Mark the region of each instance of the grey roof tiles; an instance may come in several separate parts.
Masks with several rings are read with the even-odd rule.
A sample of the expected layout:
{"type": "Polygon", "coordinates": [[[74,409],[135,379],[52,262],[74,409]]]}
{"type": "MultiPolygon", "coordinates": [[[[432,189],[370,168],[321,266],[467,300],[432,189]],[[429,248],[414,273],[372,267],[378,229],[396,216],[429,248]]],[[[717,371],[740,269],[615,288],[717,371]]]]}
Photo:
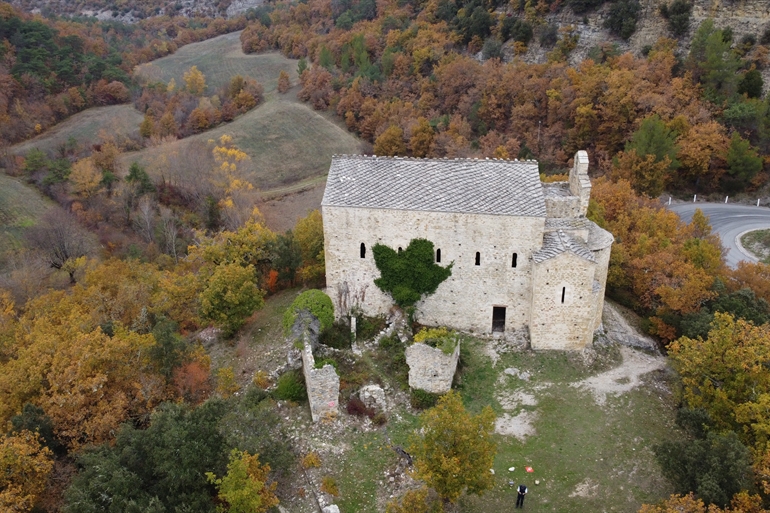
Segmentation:
{"type": "Polygon", "coordinates": [[[324,206],[353,207],[520,216],[545,217],[546,213],[542,186],[539,178],[537,161],[482,160],[476,159],[428,159],[356,156],[333,156],[322,204],[324,206]]]}
{"type": "Polygon", "coordinates": [[[562,230],[545,233],[543,239],[543,245],[540,250],[533,254],[532,258],[537,264],[566,252],[570,252],[587,260],[592,262],[596,262],[594,255],[584,242],[570,236],[562,230]]]}

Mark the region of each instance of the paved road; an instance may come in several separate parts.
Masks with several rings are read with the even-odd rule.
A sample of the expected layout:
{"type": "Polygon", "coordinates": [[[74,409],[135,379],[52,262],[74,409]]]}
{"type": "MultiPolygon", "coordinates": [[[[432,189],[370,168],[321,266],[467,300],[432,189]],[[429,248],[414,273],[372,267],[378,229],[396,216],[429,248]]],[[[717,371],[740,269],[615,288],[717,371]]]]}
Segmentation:
{"type": "Polygon", "coordinates": [[[686,222],[690,222],[696,208],[700,208],[709,218],[714,232],[720,235],[723,245],[728,251],[726,258],[727,264],[734,269],[741,260],[756,262],[756,258],[744,252],[738,247],[737,240],[738,236],[747,231],[770,228],[770,208],[731,204],[709,203],[683,203],[672,205],[668,208],[675,212],[686,222]]]}

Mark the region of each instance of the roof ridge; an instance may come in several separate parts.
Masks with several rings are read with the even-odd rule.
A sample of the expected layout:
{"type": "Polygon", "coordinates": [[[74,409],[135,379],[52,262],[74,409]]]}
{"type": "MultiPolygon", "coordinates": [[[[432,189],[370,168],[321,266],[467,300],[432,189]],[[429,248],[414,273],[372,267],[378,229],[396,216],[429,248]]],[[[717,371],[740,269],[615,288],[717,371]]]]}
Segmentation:
{"type": "Polygon", "coordinates": [[[386,156],[359,154],[333,154],[332,159],[367,160],[387,160],[410,161],[450,161],[473,162],[482,162],[489,161],[506,162],[529,163],[537,163],[536,159],[507,159],[487,157],[436,157],[432,158],[408,156],[386,156]]]}

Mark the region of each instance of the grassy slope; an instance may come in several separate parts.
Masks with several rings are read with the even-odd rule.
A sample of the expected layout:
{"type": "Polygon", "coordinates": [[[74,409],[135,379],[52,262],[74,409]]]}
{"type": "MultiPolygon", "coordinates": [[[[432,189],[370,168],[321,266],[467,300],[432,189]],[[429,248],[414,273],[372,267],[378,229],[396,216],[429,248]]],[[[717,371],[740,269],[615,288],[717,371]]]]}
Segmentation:
{"type": "Polygon", "coordinates": [[[168,83],[173,77],[178,87],[184,86],[183,74],[194,65],[206,76],[207,89],[205,94],[209,96],[215,94],[220,87],[229,82],[230,78],[236,75],[252,77],[262,84],[267,94],[277,88],[277,78],[280,71],[284,70],[288,72],[293,83],[297,80],[297,61],[288,59],[277,53],[270,53],[255,55],[247,55],[242,52],[239,39],[240,31],[184,46],[175,53],[152,62],[138,66],[135,71],[136,75],[151,81],[160,81],[168,83]]]}
{"type": "Polygon", "coordinates": [[[29,150],[35,147],[47,152],[55,152],[58,147],[66,143],[71,136],[82,145],[89,146],[100,139],[100,134],[126,136],[137,133],[143,117],[132,105],[118,105],[116,106],[99,107],[88,109],[73,116],[33,139],[17,144],[10,149],[12,153],[20,155],[26,154],[29,150]]]}
{"type": "Polygon", "coordinates": [[[52,206],[51,202],[42,197],[38,192],[16,179],[0,173],[0,259],[2,254],[17,247],[21,244],[21,237],[24,229],[34,225],[39,217],[52,206]]]}

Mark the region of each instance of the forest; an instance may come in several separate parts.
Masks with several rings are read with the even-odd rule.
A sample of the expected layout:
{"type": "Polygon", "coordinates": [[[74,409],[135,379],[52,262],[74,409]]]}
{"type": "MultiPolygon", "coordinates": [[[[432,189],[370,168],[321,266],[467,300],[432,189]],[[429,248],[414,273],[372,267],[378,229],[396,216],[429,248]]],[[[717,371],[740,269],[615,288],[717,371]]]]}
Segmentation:
{"type": "MultiPolygon", "coordinates": [[[[689,52],[677,42],[689,25],[689,3],[678,0],[660,7],[670,32],[641,55],[621,54],[611,42],[600,45],[577,67],[567,63],[576,43],[576,31],[547,24],[544,15],[568,8],[579,14],[601,8],[599,1],[310,0],[298,2],[275,1],[234,19],[145,16],[135,24],[27,14],[0,3],[0,138],[3,148],[38,134],[88,107],[131,102],[143,114],[139,145],[189,136],[230,120],[263,101],[261,84],[238,75],[214,95],[204,97],[205,75],[192,67],[181,84],[140,83],[131,75],[135,65],[172,53],[183,45],[240,29],[244,52],[278,51],[299,61],[300,99],[318,110],[332,113],[379,155],[442,158],[472,157],[539,160],[543,180],[557,180],[576,150],[587,149],[595,170],[589,217],[614,235],[607,295],[641,315],[646,330],[658,338],[678,375],[680,441],[657,444],[655,456],[679,495],[641,511],[762,511],[770,502],[770,373],[767,368],[770,313],[770,267],[763,263],[726,267],[719,239],[700,212],[686,225],[657,201],[662,194],[738,194],[765,190],[770,162],[770,114],[760,71],[768,65],[770,33],[734,40],[732,31],[709,20],[694,28],[689,52]],[[533,41],[548,49],[546,63],[527,63],[520,57],[533,41]]],[[[131,145],[119,140],[98,141],[83,153],[64,146],[56,156],[33,150],[7,167],[60,204],[26,232],[26,247],[6,259],[0,286],[0,423],[7,428],[0,444],[0,505],[12,511],[221,511],[236,476],[251,476],[261,512],[276,504],[275,488],[296,466],[298,457],[269,404],[275,400],[296,398],[296,382],[267,393],[263,375],[240,393],[232,368],[213,369],[206,347],[191,335],[213,325],[230,341],[272,294],[297,286],[321,287],[325,278],[321,213],[313,211],[285,233],[275,233],[264,225],[254,188],[245,177],[248,158],[227,135],[197,149],[196,162],[209,178],[186,186],[154,179],[136,162],[122,170],[117,159],[131,145]],[[42,258],[42,267],[33,265],[32,253],[42,258]]],[[[606,26],[618,38],[629,38],[640,6],[635,0],[611,1],[606,26]]],[[[289,89],[288,76],[282,76],[281,94],[289,89]]]]}

